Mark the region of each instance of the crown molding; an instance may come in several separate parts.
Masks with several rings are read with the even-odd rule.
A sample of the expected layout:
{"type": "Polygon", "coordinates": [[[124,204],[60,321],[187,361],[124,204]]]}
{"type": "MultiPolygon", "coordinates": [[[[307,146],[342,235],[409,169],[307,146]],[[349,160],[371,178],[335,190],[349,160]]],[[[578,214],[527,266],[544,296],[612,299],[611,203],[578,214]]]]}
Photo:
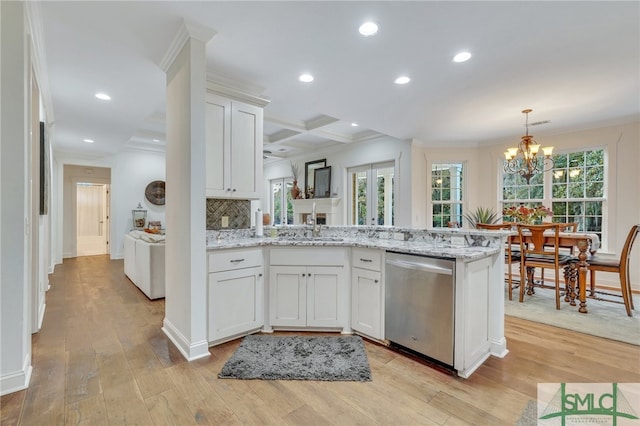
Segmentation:
{"type": "Polygon", "coordinates": [[[244,102],[263,108],[269,104],[270,100],[261,96],[246,91],[239,87],[234,87],[226,84],[232,80],[228,80],[224,83],[217,81],[212,81],[207,78],[206,87],[208,92],[214,94],[220,95],[244,102]]]}
{"type": "Polygon", "coordinates": [[[177,56],[188,40],[191,38],[198,40],[206,44],[210,40],[217,34],[215,30],[209,28],[183,19],[183,20],[177,33],[170,45],[167,51],[159,63],[159,67],[166,73],[177,56]]]}
{"type": "Polygon", "coordinates": [[[261,97],[265,90],[265,88],[259,85],[246,81],[242,81],[222,75],[212,71],[207,71],[207,76],[206,74],[207,81],[213,84],[221,85],[247,94],[250,94],[257,97],[261,97]]]}

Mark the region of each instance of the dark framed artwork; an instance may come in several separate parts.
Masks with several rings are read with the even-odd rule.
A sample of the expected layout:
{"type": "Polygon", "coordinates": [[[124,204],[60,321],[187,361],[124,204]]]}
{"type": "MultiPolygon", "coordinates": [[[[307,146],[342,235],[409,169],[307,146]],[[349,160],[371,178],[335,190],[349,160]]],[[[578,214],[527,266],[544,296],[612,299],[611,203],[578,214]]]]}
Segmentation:
{"type": "Polygon", "coordinates": [[[47,215],[48,213],[49,185],[50,186],[49,180],[50,168],[49,147],[46,139],[45,126],[45,122],[40,122],[39,149],[40,147],[39,172],[39,190],[39,215],[47,215]]]}
{"type": "Polygon", "coordinates": [[[330,197],[331,179],[331,166],[315,169],[314,173],[315,189],[314,194],[314,198],[326,198],[330,197]]]}
{"type": "Polygon", "coordinates": [[[315,181],[315,169],[322,168],[326,167],[326,159],[322,159],[320,160],[311,161],[305,163],[305,198],[313,198],[315,190],[314,179],[315,181]]]}

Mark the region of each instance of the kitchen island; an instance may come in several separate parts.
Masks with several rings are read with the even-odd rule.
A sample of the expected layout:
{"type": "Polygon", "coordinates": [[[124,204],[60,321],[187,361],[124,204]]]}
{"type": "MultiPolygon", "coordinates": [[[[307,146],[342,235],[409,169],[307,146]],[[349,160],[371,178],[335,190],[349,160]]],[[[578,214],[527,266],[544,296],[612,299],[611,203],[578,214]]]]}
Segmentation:
{"type": "MultiPolygon", "coordinates": [[[[385,331],[385,316],[399,313],[385,313],[385,259],[387,252],[451,259],[455,262],[453,303],[454,325],[452,368],[462,377],[467,377],[490,356],[504,357],[508,353],[504,333],[504,289],[503,242],[510,232],[455,229],[431,229],[425,230],[379,227],[324,227],[320,236],[312,237],[308,228],[300,226],[266,228],[267,237],[255,237],[252,230],[207,231],[208,268],[208,339],[211,346],[254,332],[280,330],[354,332],[381,343],[389,344],[385,331]]],[[[426,324],[423,326],[437,328],[439,324],[426,324]]]]}

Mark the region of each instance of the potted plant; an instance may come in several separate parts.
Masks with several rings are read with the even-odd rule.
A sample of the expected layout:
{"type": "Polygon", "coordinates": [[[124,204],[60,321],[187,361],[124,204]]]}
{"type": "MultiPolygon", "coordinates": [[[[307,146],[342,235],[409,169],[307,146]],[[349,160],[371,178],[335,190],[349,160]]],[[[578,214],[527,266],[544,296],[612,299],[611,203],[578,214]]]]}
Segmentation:
{"type": "Polygon", "coordinates": [[[291,190],[291,195],[292,199],[300,199],[302,198],[301,191],[297,184],[298,183],[299,169],[298,165],[293,163],[292,160],[290,163],[291,167],[291,171],[293,178],[293,186],[291,190]]]}
{"type": "Polygon", "coordinates": [[[476,224],[480,223],[493,224],[497,223],[500,218],[496,212],[491,208],[478,207],[475,211],[463,214],[463,218],[469,222],[470,226],[476,229],[476,224]]]}

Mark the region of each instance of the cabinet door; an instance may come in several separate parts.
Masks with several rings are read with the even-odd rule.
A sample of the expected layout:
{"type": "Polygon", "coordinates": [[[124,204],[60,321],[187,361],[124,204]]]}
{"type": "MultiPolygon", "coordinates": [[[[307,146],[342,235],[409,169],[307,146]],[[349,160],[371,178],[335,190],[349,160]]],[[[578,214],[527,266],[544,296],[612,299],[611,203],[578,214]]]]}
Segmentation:
{"type": "Polygon", "coordinates": [[[344,268],[340,267],[308,267],[307,272],[307,326],[320,326],[334,327],[342,325],[342,305],[343,297],[342,293],[346,288],[346,283],[344,277],[344,268]]]}
{"type": "Polygon", "coordinates": [[[381,272],[372,271],[359,268],[352,268],[351,289],[352,287],[351,310],[352,314],[351,323],[351,327],[357,331],[377,339],[382,339],[381,326],[382,326],[381,309],[382,293],[381,276],[381,272]]]}
{"type": "Polygon", "coordinates": [[[231,132],[231,101],[218,96],[207,95],[206,113],[206,196],[228,197],[231,190],[229,164],[229,151],[231,132]]]}
{"type": "Polygon", "coordinates": [[[258,187],[262,174],[263,112],[261,108],[239,102],[233,101],[231,109],[231,134],[230,157],[230,172],[232,197],[259,198],[258,187]]]}
{"type": "Polygon", "coordinates": [[[307,268],[294,266],[272,266],[270,269],[269,280],[269,314],[271,326],[305,326],[307,315],[307,292],[306,283],[307,268]]]}
{"type": "Polygon", "coordinates": [[[263,267],[256,267],[209,274],[208,341],[214,341],[255,330],[263,325],[263,267]]]}

